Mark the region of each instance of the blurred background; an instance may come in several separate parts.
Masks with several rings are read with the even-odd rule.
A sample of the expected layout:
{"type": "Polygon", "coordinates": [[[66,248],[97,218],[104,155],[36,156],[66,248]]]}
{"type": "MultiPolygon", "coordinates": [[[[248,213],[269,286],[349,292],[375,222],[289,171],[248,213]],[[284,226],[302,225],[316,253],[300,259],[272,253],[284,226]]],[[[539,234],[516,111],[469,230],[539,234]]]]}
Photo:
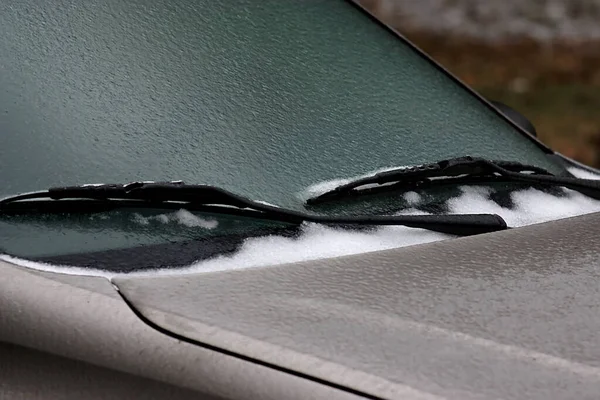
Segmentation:
{"type": "Polygon", "coordinates": [[[379,18],[396,29],[469,85],[488,98],[501,101],[525,115],[536,127],[540,139],[554,149],[585,164],[600,167],[600,0],[359,0],[379,18]]]}

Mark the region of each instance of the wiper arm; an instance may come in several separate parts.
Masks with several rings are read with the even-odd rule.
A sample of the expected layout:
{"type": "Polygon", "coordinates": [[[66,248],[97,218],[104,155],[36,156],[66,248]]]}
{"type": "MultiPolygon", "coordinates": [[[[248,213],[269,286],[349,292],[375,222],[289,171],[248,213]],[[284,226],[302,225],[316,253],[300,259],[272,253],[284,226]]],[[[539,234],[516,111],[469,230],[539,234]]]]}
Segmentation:
{"type": "Polygon", "coordinates": [[[574,190],[596,199],[600,199],[600,181],[595,180],[555,176],[544,168],[508,161],[495,161],[467,156],[418,166],[382,172],[341,185],[330,191],[307,200],[307,204],[318,204],[333,200],[385,190],[407,190],[428,186],[453,183],[462,184],[500,181],[507,182],[520,182],[553,186],[560,186],[574,190]]]}
{"type": "Polygon", "coordinates": [[[17,195],[0,200],[0,214],[11,212],[66,212],[72,209],[87,212],[103,211],[109,209],[132,207],[133,208],[184,208],[191,211],[197,210],[218,209],[222,213],[242,215],[276,221],[299,224],[305,222],[342,226],[353,225],[400,225],[462,236],[472,235],[508,229],[506,223],[500,216],[492,214],[438,215],[412,215],[390,216],[373,215],[361,216],[333,216],[315,215],[269,205],[248,199],[217,187],[205,185],[189,185],[179,181],[174,182],[136,182],[128,184],[101,184],[51,188],[47,190],[17,195]]]}

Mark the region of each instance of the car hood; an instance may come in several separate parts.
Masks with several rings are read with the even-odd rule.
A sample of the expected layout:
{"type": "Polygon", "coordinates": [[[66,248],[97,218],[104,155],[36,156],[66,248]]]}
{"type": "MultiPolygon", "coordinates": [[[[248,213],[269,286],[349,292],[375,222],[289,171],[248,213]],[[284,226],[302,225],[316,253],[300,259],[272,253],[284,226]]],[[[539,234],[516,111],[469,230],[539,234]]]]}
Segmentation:
{"type": "Polygon", "coordinates": [[[377,399],[487,399],[512,398],[595,399],[600,389],[598,277],[600,240],[597,234],[600,212],[496,233],[350,256],[243,270],[147,277],[129,276],[106,278],[35,271],[0,260],[4,279],[0,279],[0,342],[10,343],[226,398],[278,399],[282,398],[377,399]]]}
{"type": "Polygon", "coordinates": [[[600,238],[596,232],[600,222],[600,213],[490,234],[398,249],[316,261],[245,270],[176,276],[115,278],[114,283],[136,312],[149,324],[182,339],[341,385],[382,398],[472,399],[513,398],[594,398],[600,390],[600,350],[597,345],[600,324],[597,281],[600,274],[600,238]]]}

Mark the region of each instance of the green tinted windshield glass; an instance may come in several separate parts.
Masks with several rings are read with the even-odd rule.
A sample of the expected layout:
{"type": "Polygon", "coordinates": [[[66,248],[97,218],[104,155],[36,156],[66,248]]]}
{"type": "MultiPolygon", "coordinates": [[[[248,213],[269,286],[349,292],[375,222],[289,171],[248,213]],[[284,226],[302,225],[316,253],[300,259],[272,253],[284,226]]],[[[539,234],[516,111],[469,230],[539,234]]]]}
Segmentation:
{"type": "MultiPolygon", "coordinates": [[[[101,0],[0,1],[0,196],[55,186],[85,183],[181,179],[187,182],[217,185],[247,197],[293,208],[303,207],[298,195],[306,187],[320,181],[358,175],[384,167],[424,163],[466,154],[525,162],[556,170],[540,148],[379,24],[345,0],[101,0]]],[[[0,223],[0,238],[11,237],[15,224],[0,223]]],[[[147,234],[133,240],[144,244],[147,234]]]]}

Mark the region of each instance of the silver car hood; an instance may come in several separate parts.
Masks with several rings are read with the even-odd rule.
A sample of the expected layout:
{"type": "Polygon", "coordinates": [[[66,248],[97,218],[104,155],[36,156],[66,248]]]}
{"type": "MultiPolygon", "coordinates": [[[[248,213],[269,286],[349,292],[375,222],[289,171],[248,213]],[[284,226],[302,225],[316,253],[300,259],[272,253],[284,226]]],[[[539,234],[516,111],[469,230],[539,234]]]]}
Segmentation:
{"type": "Polygon", "coordinates": [[[345,397],[439,399],[539,399],[596,398],[600,390],[600,310],[598,279],[600,272],[600,213],[596,213],[502,232],[339,258],[224,272],[148,277],[119,277],[112,280],[121,297],[101,278],[71,277],[23,270],[2,262],[3,275],[10,278],[0,282],[0,304],[7,312],[0,317],[0,339],[117,369],[228,398],[277,398],[286,387],[295,387],[283,397],[294,398],[345,397]],[[241,381],[226,380],[228,368],[199,366],[194,351],[246,365],[244,374],[263,371],[241,381]],[[61,283],[63,293],[96,293],[85,302],[54,295],[55,304],[48,304],[48,280],[61,283]],[[159,365],[148,366],[149,357],[180,368],[157,372],[159,365]],[[321,388],[315,389],[299,388],[304,380],[321,388]],[[117,331],[146,331],[128,337],[117,331]],[[91,282],[99,282],[106,293],[101,295],[91,282]],[[216,388],[199,382],[209,379],[219,383],[216,388]],[[48,311],[54,315],[53,321],[42,318],[48,311]],[[111,358],[98,350],[110,348],[111,358]],[[23,278],[23,274],[36,275],[36,280],[23,278]],[[82,340],[88,333],[93,340],[82,340]]]}

